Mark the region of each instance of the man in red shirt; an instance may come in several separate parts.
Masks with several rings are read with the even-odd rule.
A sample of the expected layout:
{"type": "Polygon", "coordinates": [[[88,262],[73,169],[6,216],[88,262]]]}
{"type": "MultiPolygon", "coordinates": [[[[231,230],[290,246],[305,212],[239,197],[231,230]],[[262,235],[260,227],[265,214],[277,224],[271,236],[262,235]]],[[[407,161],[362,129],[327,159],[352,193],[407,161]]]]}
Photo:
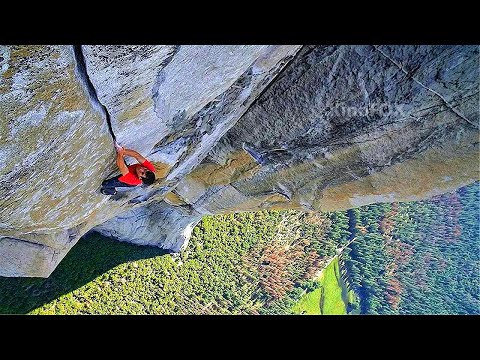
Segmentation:
{"type": "Polygon", "coordinates": [[[117,190],[124,191],[142,184],[151,185],[155,180],[155,169],[153,165],[139,153],[133,150],[121,147],[116,145],[117,155],[116,163],[121,173],[121,175],[105,180],[102,184],[101,193],[105,195],[116,195],[117,190]],[[135,158],[138,162],[138,164],[134,164],[129,166],[125,163],[124,156],[130,156],[135,158]]]}

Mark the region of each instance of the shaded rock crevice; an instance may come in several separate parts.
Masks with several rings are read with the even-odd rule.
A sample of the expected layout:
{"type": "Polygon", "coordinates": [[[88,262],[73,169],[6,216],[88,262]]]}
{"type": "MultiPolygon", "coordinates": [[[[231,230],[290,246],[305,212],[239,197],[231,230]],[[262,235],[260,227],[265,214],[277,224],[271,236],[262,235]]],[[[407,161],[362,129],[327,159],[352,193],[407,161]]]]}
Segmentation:
{"type": "Polygon", "coordinates": [[[113,130],[111,120],[110,114],[106,106],[100,102],[98,97],[97,92],[90,78],[88,73],[85,59],[82,48],[82,45],[73,45],[74,57],[75,57],[77,74],[78,74],[85,89],[94,108],[99,109],[103,114],[107,123],[108,129],[112,138],[115,143],[116,141],[116,137],[113,130]]]}
{"type": "Polygon", "coordinates": [[[46,245],[41,243],[24,239],[11,237],[3,236],[1,238],[0,236],[0,241],[4,240],[2,239],[7,239],[11,241],[15,241],[32,245],[42,247],[50,247],[46,245]]]}

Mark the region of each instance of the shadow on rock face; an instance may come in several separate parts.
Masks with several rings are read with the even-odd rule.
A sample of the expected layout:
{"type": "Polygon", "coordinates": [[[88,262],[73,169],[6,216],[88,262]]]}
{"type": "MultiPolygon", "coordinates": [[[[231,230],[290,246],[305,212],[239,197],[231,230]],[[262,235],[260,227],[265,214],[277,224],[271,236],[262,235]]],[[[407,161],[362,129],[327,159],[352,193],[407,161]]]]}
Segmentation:
{"type": "Polygon", "coordinates": [[[165,255],[168,251],[155,247],[139,246],[113,240],[93,232],[83,237],[66,256],[49,278],[12,278],[0,277],[0,314],[24,314],[82,286],[96,278],[110,269],[120,264],[131,261],[165,255]]]}

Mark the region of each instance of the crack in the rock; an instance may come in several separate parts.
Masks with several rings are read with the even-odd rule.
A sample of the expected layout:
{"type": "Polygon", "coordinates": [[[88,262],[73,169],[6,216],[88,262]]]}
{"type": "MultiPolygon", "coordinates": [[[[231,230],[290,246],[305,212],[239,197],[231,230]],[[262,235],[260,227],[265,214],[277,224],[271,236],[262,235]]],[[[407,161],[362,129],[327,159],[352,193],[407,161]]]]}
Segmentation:
{"type": "Polygon", "coordinates": [[[54,249],[52,247],[47,245],[31,241],[14,237],[8,236],[2,236],[4,237],[0,237],[0,241],[3,241],[1,240],[5,239],[22,242],[32,245],[37,246],[44,248],[50,248],[54,249]]]}
{"type": "Polygon", "coordinates": [[[449,104],[445,98],[441,94],[425,85],[413,76],[411,72],[409,72],[405,69],[404,69],[402,65],[393,59],[384,52],[377,46],[374,45],[375,50],[381,54],[387,59],[395,65],[403,72],[414,81],[419,85],[425,89],[431,92],[440,98],[447,108],[453,112],[462,119],[468,123],[476,128],[479,128],[478,124],[474,123],[461,113],[449,104]]]}
{"type": "Polygon", "coordinates": [[[105,115],[106,120],[108,127],[110,133],[114,142],[116,142],[116,137],[113,131],[110,115],[105,105],[100,102],[95,88],[89,77],[86,66],[85,58],[83,54],[82,45],[73,45],[74,55],[76,61],[77,67],[77,72],[81,79],[83,84],[86,89],[90,99],[94,104],[100,108],[105,115]]]}

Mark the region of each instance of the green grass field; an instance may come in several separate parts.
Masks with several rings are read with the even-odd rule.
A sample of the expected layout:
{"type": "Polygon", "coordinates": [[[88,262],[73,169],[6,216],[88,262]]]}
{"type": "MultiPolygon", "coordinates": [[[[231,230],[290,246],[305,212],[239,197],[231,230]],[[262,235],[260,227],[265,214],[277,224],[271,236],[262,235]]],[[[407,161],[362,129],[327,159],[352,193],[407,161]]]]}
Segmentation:
{"type": "Polygon", "coordinates": [[[348,303],[354,301],[354,294],[347,291],[341,279],[340,278],[338,258],[335,258],[322,272],[318,281],[320,287],[302,296],[300,300],[292,309],[295,314],[324,315],[342,315],[347,313],[346,307],[348,303]]]}
{"type": "Polygon", "coordinates": [[[302,296],[300,300],[293,308],[293,312],[296,314],[317,315],[321,314],[320,311],[320,301],[322,294],[322,288],[319,287],[313,291],[309,292],[302,296]]]}
{"type": "Polygon", "coordinates": [[[346,305],[342,297],[342,283],[340,278],[338,258],[335,258],[331,263],[325,270],[325,275],[321,280],[323,291],[323,295],[320,301],[320,309],[322,314],[331,315],[337,315],[346,314],[346,305]]]}

